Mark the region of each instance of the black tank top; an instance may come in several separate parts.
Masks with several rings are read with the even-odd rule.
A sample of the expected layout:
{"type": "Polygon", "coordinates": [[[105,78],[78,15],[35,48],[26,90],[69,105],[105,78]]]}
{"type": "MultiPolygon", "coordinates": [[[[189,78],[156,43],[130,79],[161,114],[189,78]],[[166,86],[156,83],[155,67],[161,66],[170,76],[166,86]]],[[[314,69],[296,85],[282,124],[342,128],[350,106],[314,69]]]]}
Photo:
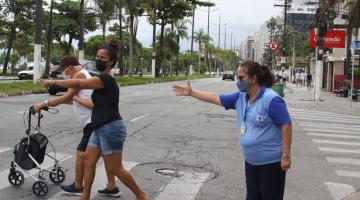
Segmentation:
{"type": "Polygon", "coordinates": [[[93,107],[91,120],[92,122],[92,126],[94,129],[99,128],[104,125],[110,122],[121,119],[123,118],[120,116],[118,104],[119,104],[119,87],[115,79],[111,75],[107,74],[101,74],[96,76],[101,80],[103,84],[103,88],[94,90],[91,97],[93,102],[94,107],[93,107]]]}

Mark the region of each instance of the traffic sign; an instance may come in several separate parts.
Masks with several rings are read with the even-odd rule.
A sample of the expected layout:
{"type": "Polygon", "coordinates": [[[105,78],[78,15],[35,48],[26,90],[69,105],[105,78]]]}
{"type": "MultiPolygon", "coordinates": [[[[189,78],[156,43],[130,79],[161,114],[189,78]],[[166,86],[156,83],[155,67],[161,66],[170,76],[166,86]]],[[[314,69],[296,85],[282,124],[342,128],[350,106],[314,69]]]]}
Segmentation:
{"type": "Polygon", "coordinates": [[[360,41],[353,41],[350,46],[351,49],[360,49],[360,41]]]}
{"type": "Polygon", "coordinates": [[[272,50],[276,50],[278,46],[276,42],[270,42],[269,44],[269,48],[272,50]]]}

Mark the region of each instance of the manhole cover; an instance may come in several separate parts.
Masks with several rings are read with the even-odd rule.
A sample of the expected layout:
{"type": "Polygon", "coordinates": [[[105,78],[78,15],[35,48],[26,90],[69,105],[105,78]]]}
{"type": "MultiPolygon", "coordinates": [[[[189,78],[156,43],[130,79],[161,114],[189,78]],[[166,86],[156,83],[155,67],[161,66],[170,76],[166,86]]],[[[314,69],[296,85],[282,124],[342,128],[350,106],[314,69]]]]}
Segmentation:
{"type": "Polygon", "coordinates": [[[185,174],[178,169],[164,168],[161,169],[157,169],[156,168],[155,173],[165,176],[177,177],[177,178],[182,176],[185,174]]]}

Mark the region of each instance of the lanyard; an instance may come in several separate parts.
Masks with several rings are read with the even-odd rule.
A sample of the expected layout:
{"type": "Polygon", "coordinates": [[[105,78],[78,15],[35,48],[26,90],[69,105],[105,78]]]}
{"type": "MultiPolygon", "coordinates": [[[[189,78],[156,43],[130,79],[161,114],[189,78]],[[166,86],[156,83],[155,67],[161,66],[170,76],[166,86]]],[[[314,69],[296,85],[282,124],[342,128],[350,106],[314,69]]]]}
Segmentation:
{"type": "Polygon", "coordinates": [[[243,123],[246,123],[246,119],[249,108],[250,110],[250,105],[248,109],[248,102],[250,101],[246,101],[245,110],[244,116],[243,119],[243,123]]]}

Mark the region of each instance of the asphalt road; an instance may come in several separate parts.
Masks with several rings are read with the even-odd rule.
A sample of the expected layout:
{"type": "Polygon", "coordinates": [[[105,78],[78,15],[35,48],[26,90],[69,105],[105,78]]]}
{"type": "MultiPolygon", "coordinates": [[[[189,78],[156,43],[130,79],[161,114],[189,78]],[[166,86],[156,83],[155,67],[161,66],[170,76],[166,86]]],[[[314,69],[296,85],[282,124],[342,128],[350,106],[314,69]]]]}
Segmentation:
{"type": "MultiPolygon", "coordinates": [[[[244,161],[236,132],[235,111],[226,111],[221,107],[200,102],[192,98],[175,96],[171,88],[174,83],[161,83],[127,87],[121,87],[120,96],[120,112],[126,123],[128,130],[128,135],[124,150],[124,160],[140,185],[150,195],[151,199],[186,200],[194,199],[201,200],[245,200],[246,190],[244,172],[244,161]],[[163,172],[161,175],[155,171],[163,172]]],[[[293,165],[287,175],[285,199],[294,200],[308,200],[312,199],[323,200],[336,199],[326,183],[344,183],[344,179],[340,178],[334,174],[333,168],[334,164],[329,163],[300,125],[294,122],[293,150],[293,165]]],[[[19,187],[12,187],[7,184],[7,176],[10,163],[13,158],[12,151],[7,149],[13,147],[25,134],[23,118],[23,111],[33,104],[52,97],[45,94],[37,95],[19,96],[0,99],[0,179],[0,199],[38,199],[32,193],[31,187],[34,182],[31,178],[25,178],[25,183],[19,187]]],[[[61,164],[66,170],[67,178],[64,182],[71,183],[74,176],[74,157],[67,157],[74,154],[80,138],[81,128],[78,124],[73,114],[72,107],[67,105],[57,107],[61,111],[57,114],[44,113],[41,132],[49,137],[60,157],[67,158],[61,164]]],[[[193,88],[223,92],[230,92],[236,90],[235,82],[218,79],[192,80],[193,88]]],[[[48,182],[49,194],[43,199],[75,199],[60,193],[58,187],[48,182]]],[[[106,180],[101,167],[101,160],[97,171],[98,177],[92,189],[101,189],[105,186],[106,180]]],[[[118,182],[122,190],[122,199],[135,199],[130,191],[118,182]]],[[[360,184],[354,180],[348,182],[355,189],[360,189],[360,184]]],[[[95,195],[93,199],[109,199],[95,195]]],[[[333,191],[338,192],[338,186],[333,191]]]]}

